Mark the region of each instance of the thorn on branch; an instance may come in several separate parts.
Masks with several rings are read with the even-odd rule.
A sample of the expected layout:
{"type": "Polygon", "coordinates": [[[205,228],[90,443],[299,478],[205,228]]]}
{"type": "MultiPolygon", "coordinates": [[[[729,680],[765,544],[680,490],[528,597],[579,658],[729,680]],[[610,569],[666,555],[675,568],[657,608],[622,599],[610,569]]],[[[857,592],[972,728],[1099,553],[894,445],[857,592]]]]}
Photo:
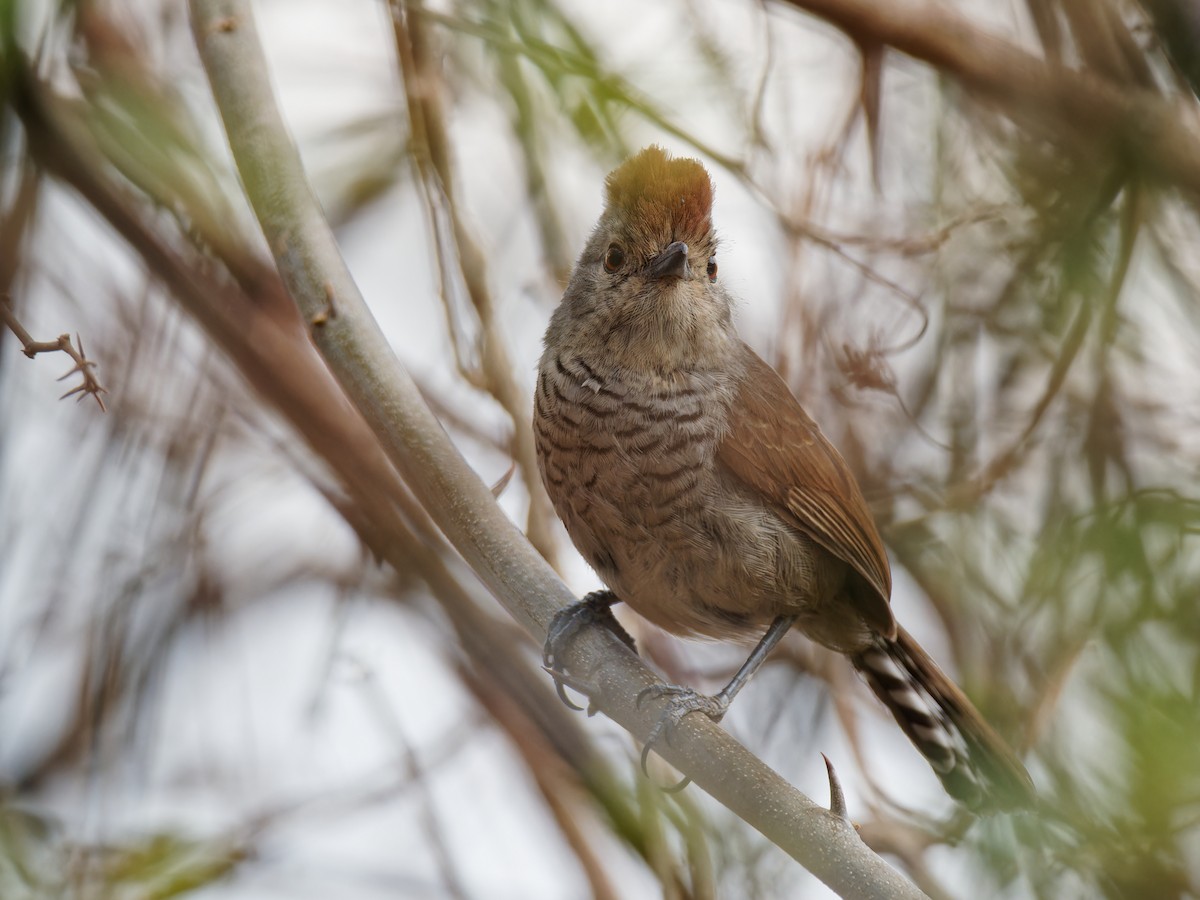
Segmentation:
{"type": "Polygon", "coordinates": [[[491,491],[494,497],[499,498],[508,486],[516,470],[517,464],[515,459],[504,475],[495,483],[491,487],[491,491]]]}
{"type": "Polygon", "coordinates": [[[847,823],[851,824],[848,814],[848,810],[843,790],[832,763],[826,754],[822,754],[827,770],[830,788],[830,812],[847,823]]]}
{"type": "Polygon", "coordinates": [[[79,400],[88,395],[93,396],[102,412],[107,410],[101,395],[108,392],[93,373],[97,363],[87,358],[81,339],[77,333],[74,345],[69,334],[63,333],[54,341],[35,341],[12,312],[10,298],[0,295],[0,318],[21,342],[23,353],[31,359],[44,352],[64,352],[74,360],[74,366],[57,380],[62,381],[78,373],[82,378],[81,383],[64,394],[59,399],[77,395],[79,400]]]}

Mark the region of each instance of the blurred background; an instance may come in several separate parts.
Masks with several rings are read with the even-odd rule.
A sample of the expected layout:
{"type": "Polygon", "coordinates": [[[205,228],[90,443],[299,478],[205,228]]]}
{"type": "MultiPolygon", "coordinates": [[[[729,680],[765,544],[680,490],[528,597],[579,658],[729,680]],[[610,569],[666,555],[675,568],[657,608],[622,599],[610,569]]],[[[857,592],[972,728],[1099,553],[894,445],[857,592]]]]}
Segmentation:
{"type": "MultiPolygon", "coordinates": [[[[1192,897],[1200,895],[1200,264],[1199,183],[1155,154],[1200,158],[1200,140],[1178,147],[1151,126],[1154,109],[1192,136],[1197,12],[1186,0],[968,0],[914,17],[903,56],[864,2],[449,0],[260,0],[254,8],[283,110],[355,277],[401,358],[458,446],[512,517],[580,595],[600,584],[571,548],[538,483],[528,418],[542,331],[601,205],[603,175],[648,142],[703,160],[714,176],[721,276],[737,297],[742,335],[782,373],[861,478],[894,562],[896,611],[1028,762],[1046,809],[976,822],[961,812],[841,658],[790,637],[725,719],[726,727],[806,793],[827,800],[823,751],[836,765],[864,839],[935,897],[1192,897]],[[1145,118],[1145,131],[1087,116],[1085,103],[1049,111],[1029,82],[1041,87],[1084,84],[1145,118]]],[[[694,787],[674,796],[636,770],[637,747],[621,729],[562,708],[539,669],[541,656],[434,530],[312,351],[242,196],[181,0],[2,0],[0,13],[0,683],[0,898],[754,898],[830,896],[790,859],[694,787]],[[22,354],[21,330],[39,342],[67,334],[84,370],[65,353],[22,354]]],[[[671,679],[715,690],[743,658],[743,648],[677,642],[621,611],[645,656],[671,679]]]]}

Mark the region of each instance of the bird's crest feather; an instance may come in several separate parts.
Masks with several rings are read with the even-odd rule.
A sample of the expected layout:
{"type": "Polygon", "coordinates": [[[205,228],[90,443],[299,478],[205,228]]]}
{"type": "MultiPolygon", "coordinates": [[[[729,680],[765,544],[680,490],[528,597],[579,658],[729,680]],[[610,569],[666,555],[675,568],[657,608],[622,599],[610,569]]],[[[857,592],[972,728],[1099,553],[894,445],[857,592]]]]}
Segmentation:
{"type": "Polygon", "coordinates": [[[710,233],[713,190],[709,175],[701,163],[691,158],[673,158],[659,146],[651,145],[626,161],[609,175],[606,181],[606,193],[608,210],[619,213],[622,221],[635,226],[639,237],[656,238],[665,233],[672,240],[695,241],[710,233]]]}

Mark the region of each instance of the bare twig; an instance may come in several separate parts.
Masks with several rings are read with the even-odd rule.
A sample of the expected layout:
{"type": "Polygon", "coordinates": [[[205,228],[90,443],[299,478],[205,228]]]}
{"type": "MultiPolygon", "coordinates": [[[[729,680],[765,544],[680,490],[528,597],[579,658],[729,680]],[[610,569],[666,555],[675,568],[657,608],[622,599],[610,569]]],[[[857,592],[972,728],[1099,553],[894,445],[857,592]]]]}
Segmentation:
{"type": "Polygon", "coordinates": [[[77,350],[69,334],[63,333],[54,341],[35,341],[12,312],[10,298],[0,296],[0,318],[21,341],[24,354],[32,360],[40,353],[51,352],[64,352],[74,360],[75,365],[57,380],[62,381],[76,374],[82,375],[82,382],[62,395],[59,400],[76,394],[80,400],[87,395],[93,396],[102,411],[107,411],[101,395],[107,392],[94,373],[96,362],[87,359],[81,339],[76,335],[77,350]]]}

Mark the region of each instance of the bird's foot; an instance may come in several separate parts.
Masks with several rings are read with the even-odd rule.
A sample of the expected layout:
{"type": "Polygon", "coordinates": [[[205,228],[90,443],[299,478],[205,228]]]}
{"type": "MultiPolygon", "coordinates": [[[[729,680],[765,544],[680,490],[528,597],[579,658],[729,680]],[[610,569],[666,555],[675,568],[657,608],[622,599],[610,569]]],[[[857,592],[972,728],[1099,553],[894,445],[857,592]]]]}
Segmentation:
{"type": "Polygon", "coordinates": [[[600,625],[611,631],[636,653],[636,645],[634,640],[619,623],[610,608],[620,600],[611,590],[601,590],[590,593],[580,600],[558,611],[551,620],[543,650],[543,667],[552,676],[559,697],[568,707],[578,710],[583,709],[568,698],[565,688],[569,686],[578,689],[581,684],[566,674],[558,661],[564,648],[585,627],[600,625]]]}
{"type": "MultiPolygon", "coordinates": [[[[651,730],[644,744],[641,756],[642,772],[649,776],[647,766],[649,754],[659,739],[665,736],[669,742],[671,732],[687,715],[697,712],[702,713],[715,722],[720,722],[730,706],[730,701],[721,693],[711,696],[701,694],[692,688],[672,685],[654,685],[640,692],[636,701],[639,708],[647,698],[658,699],[669,698],[658,720],[651,730]]],[[[681,791],[690,783],[690,778],[686,777],[677,784],[664,790],[670,793],[681,791]]]]}

